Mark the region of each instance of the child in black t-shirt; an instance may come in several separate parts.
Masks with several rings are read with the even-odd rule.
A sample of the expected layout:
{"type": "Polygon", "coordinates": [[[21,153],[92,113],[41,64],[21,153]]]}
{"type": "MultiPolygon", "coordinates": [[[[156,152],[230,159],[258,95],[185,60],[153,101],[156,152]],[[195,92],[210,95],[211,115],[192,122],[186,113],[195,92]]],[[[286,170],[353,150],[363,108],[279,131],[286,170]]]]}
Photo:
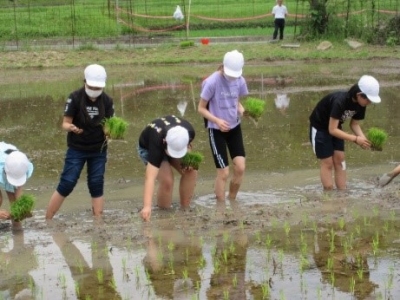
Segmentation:
{"type": "Polygon", "coordinates": [[[320,161],[320,176],[322,184],[325,190],[329,190],[333,189],[332,173],[334,173],[335,184],[337,189],[346,189],[346,166],[344,150],[344,140],[352,141],[364,149],[370,149],[371,144],[365,136],[360,126],[359,121],[363,120],[365,116],[366,106],[372,103],[380,103],[381,99],[379,95],[379,83],[373,76],[365,75],[360,78],[357,84],[355,84],[347,91],[340,91],[331,93],[322,98],[317,104],[309,118],[310,122],[310,140],[312,144],[314,152],[320,161]],[[350,119],[350,127],[353,134],[346,133],[342,128],[342,124],[348,119],[350,119]]]}

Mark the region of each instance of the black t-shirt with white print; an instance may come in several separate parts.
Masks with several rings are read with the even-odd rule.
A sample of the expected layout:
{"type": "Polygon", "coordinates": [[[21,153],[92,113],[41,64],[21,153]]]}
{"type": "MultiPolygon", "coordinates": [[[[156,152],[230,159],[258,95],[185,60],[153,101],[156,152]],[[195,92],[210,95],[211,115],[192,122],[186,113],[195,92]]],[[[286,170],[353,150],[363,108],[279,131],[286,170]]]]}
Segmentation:
{"type": "Polygon", "coordinates": [[[329,127],[329,121],[330,117],[334,118],[339,120],[338,128],[342,129],[342,124],[348,119],[363,120],[365,116],[366,108],[360,105],[352,99],[347,91],[338,91],[329,94],[320,100],[314,109],[309,118],[311,126],[319,130],[324,130],[328,131],[329,127]]]}
{"type": "Polygon", "coordinates": [[[142,132],[139,138],[139,146],[147,150],[148,152],[148,162],[152,165],[158,168],[160,167],[163,160],[167,155],[165,151],[167,146],[163,143],[165,138],[169,129],[179,125],[187,129],[189,134],[189,144],[195,137],[195,131],[192,125],[187,121],[181,118],[177,117],[173,115],[169,115],[161,118],[156,119],[149,123],[142,132]]]}
{"type": "Polygon", "coordinates": [[[72,123],[79,128],[83,129],[83,132],[79,135],[68,131],[67,140],[68,147],[78,150],[89,151],[98,151],[106,149],[105,137],[102,124],[105,118],[111,118],[114,114],[113,100],[104,92],[94,101],[92,101],[87,97],[84,87],[71,93],[67,100],[65,105],[64,116],[71,117],[73,118],[72,123]]]}

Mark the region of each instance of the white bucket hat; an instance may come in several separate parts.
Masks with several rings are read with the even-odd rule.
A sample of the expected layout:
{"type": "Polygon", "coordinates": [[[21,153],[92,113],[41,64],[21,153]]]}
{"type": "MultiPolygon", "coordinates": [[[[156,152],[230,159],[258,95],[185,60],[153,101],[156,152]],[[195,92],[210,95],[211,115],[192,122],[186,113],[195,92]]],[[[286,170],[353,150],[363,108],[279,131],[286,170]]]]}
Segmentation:
{"type": "Polygon", "coordinates": [[[380,103],[381,99],[379,95],[379,84],[377,80],[373,77],[369,75],[363,75],[360,79],[358,83],[358,85],[362,93],[364,93],[367,97],[372,103],[380,103]]]}
{"type": "Polygon", "coordinates": [[[180,158],[184,156],[187,152],[187,149],[189,141],[189,134],[187,129],[181,126],[175,126],[167,131],[166,140],[167,146],[167,150],[169,155],[174,158],[180,158]]]}
{"type": "Polygon", "coordinates": [[[30,162],[25,154],[19,151],[12,151],[7,157],[5,161],[5,165],[4,169],[6,174],[7,181],[12,185],[18,187],[23,186],[26,182],[27,178],[27,174],[30,162]]]}

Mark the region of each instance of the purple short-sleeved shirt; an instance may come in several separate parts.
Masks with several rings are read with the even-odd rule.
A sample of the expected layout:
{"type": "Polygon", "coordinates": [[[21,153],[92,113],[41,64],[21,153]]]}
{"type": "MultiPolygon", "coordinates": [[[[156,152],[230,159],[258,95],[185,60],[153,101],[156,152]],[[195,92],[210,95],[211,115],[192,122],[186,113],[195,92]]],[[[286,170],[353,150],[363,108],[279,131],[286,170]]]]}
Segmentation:
{"type": "MultiPolygon", "coordinates": [[[[227,79],[220,71],[216,71],[203,81],[202,85],[201,98],[202,99],[208,102],[208,108],[211,114],[228,122],[231,129],[236,127],[241,122],[238,114],[238,104],[241,97],[248,95],[248,88],[245,79],[242,77],[232,80],[227,79]]],[[[208,128],[220,129],[215,123],[208,121],[208,128]]]]}

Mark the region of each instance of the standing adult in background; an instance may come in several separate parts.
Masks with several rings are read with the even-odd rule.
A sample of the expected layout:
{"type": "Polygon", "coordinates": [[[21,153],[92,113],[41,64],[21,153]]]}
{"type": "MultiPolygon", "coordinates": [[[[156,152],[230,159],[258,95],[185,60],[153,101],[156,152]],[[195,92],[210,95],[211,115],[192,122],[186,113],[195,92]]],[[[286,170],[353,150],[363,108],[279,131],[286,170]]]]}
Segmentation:
{"type": "MultiPolygon", "coordinates": [[[[0,208],[3,200],[1,190],[5,191],[11,205],[16,200],[23,194],[23,185],[26,183],[27,179],[31,177],[34,169],[33,164],[29,160],[26,155],[18,150],[16,146],[4,142],[0,142],[0,208]]],[[[11,217],[8,211],[0,209],[0,219],[8,219],[11,217]]],[[[13,227],[19,227],[19,222],[13,222],[13,227]]]]}
{"type": "Polygon", "coordinates": [[[285,17],[287,16],[288,12],[286,6],[282,4],[284,0],[277,0],[276,2],[277,4],[273,7],[272,12],[273,17],[274,15],[274,27],[275,27],[273,35],[273,40],[276,40],[279,30],[279,39],[282,40],[283,38],[284,31],[285,25],[285,17]]]}
{"type": "Polygon", "coordinates": [[[228,199],[232,201],[236,199],[239,190],[243,180],[245,169],[245,152],[240,119],[244,112],[240,99],[248,95],[248,90],[246,82],[242,74],[242,69],[244,65],[244,58],[242,54],[236,50],[225,53],[223,61],[223,67],[217,70],[203,81],[199,104],[198,111],[206,120],[206,126],[208,130],[210,146],[217,171],[215,182],[215,193],[217,201],[225,203],[225,190],[229,175],[229,167],[228,150],[233,163],[233,175],[230,182],[229,188],[228,199]]]}
{"type": "Polygon", "coordinates": [[[346,189],[346,165],[344,149],[345,144],[345,140],[353,142],[364,149],[370,149],[371,144],[365,136],[360,126],[359,122],[365,118],[366,107],[372,103],[376,104],[382,102],[379,93],[379,83],[373,76],[365,75],[347,91],[339,91],[328,94],[319,101],[311,114],[309,118],[310,124],[310,139],[315,153],[320,162],[320,177],[324,190],[332,190],[334,186],[332,178],[332,174],[334,174],[336,188],[340,190],[346,189]],[[342,124],[349,119],[350,121],[350,128],[354,134],[349,134],[342,129],[342,124]]]}
{"type": "Polygon", "coordinates": [[[73,190],[80,176],[82,170],[85,164],[87,165],[87,183],[92,199],[92,211],[94,216],[99,216],[103,213],[104,199],[103,195],[104,189],[104,176],[107,157],[107,143],[102,124],[105,118],[111,118],[114,114],[114,108],[112,99],[103,91],[106,84],[106,72],[103,66],[95,64],[87,66],[84,72],[84,86],[77,90],[71,93],[67,100],[64,112],[62,127],[67,132],[67,143],[68,147],[65,159],[64,168],[57,188],[50,200],[46,214],[46,219],[52,219],[61,206],[64,200],[73,190]]]}
{"type": "Polygon", "coordinates": [[[180,198],[180,204],[182,209],[187,209],[190,205],[191,200],[193,196],[197,177],[197,171],[192,168],[182,168],[180,159],[185,156],[189,148],[191,148],[191,143],[195,137],[195,131],[192,125],[187,121],[173,115],[169,115],[154,120],[147,125],[142,132],[139,138],[138,152],[139,156],[146,166],[145,177],[143,201],[143,208],[141,211],[141,216],[144,221],[149,221],[151,216],[152,204],[152,199],[156,180],[158,180],[157,204],[159,208],[166,209],[171,208],[174,180],[173,168],[181,175],[179,190],[180,198]]]}

